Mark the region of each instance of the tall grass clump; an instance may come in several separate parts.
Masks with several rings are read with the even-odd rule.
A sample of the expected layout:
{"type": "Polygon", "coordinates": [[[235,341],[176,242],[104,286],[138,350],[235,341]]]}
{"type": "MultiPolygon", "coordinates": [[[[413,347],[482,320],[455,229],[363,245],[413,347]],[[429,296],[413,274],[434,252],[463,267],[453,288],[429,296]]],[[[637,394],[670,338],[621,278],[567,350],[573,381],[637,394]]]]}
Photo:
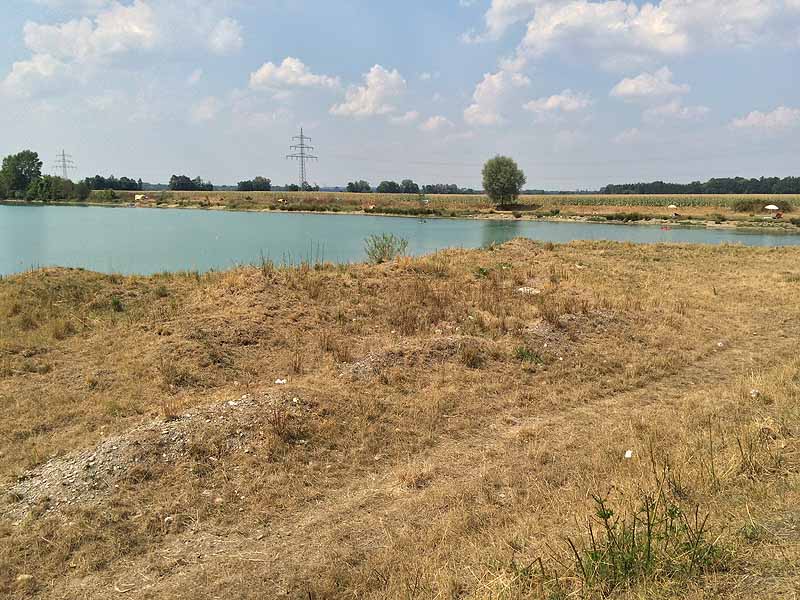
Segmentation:
{"type": "Polygon", "coordinates": [[[372,235],[365,239],[365,251],[370,262],[374,264],[379,264],[393,260],[405,254],[408,246],[408,240],[389,234],[384,233],[379,235],[372,235]]]}

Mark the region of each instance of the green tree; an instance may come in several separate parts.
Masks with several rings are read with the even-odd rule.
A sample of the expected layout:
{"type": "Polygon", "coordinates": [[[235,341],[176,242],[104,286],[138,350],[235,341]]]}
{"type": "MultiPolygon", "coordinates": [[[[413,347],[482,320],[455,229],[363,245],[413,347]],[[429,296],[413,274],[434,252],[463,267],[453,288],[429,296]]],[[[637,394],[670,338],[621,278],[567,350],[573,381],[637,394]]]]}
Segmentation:
{"type": "Polygon", "coordinates": [[[402,193],[402,188],[398,183],[394,181],[382,181],[376,189],[376,192],[381,194],[394,193],[402,193]]]}
{"type": "Polygon", "coordinates": [[[371,187],[367,181],[363,180],[357,180],[359,181],[349,182],[347,186],[346,192],[357,193],[367,193],[371,192],[371,187]]]}
{"type": "Polygon", "coordinates": [[[42,162],[39,158],[38,154],[29,150],[25,150],[17,154],[8,156],[4,158],[0,172],[0,180],[2,180],[2,186],[10,196],[25,194],[30,186],[41,178],[41,174],[42,162]]]}
{"type": "Polygon", "coordinates": [[[515,161],[509,157],[497,156],[487,161],[483,169],[483,185],[486,193],[492,201],[500,206],[506,206],[515,202],[526,182],[526,177],[515,161]]]}
{"type": "Polygon", "coordinates": [[[401,182],[402,193],[407,194],[420,194],[420,186],[410,179],[406,179],[401,182]]]}

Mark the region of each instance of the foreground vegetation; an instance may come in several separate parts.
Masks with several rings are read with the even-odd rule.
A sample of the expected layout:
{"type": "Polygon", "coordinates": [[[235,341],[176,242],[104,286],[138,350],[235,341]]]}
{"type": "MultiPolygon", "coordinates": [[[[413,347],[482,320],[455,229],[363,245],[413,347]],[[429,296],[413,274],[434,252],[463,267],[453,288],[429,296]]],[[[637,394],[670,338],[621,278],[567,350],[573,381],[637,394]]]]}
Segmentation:
{"type": "Polygon", "coordinates": [[[788,598],[800,587],[800,436],[800,361],[797,357],[800,249],[575,243],[562,246],[516,241],[484,251],[456,250],[372,266],[313,264],[281,269],[270,263],[223,273],[125,277],[59,269],[36,271],[0,280],[0,487],[0,596],[14,598],[546,598],[788,598]]]}

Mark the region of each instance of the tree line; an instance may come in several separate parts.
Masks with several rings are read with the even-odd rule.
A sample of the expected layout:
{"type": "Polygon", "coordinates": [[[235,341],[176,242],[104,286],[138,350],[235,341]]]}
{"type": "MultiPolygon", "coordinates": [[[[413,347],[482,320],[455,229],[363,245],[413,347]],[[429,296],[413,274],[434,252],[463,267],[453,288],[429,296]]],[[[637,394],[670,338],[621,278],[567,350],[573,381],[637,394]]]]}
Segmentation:
{"type": "MultiPolygon", "coordinates": [[[[399,183],[391,180],[383,181],[375,188],[375,193],[412,194],[420,194],[420,193],[432,195],[443,194],[473,194],[477,192],[470,188],[461,188],[454,184],[429,184],[421,186],[410,179],[405,179],[399,183]]],[[[346,191],[352,193],[370,193],[373,191],[371,186],[366,180],[357,180],[347,184],[346,191]]]]}
{"type": "Polygon", "coordinates": [[[666,183],[662,181],[647,183],[634,183],[615,185],[607,185],[599,191],[603,194],[623,195],[628,194],[638,195],[661,194],[763,194],[800,194],[800,177],[788,177],[784,178],[772,177],[751,178],[736,177],[732,178],[712,178],[705,182],[697,181],[687,184],[666,183]]]}

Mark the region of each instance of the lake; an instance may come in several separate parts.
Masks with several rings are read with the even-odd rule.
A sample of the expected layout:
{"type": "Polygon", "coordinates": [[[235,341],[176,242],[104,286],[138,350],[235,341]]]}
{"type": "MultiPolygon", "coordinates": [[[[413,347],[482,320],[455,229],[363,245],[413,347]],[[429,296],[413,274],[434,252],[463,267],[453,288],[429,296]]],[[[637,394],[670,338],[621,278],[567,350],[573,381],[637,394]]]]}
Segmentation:
{"type": "Polygon", "coordinates": [[[173,210],[122,208],[0,205],[0,276],[43,266],[79,267],[107,273],[148,274],[165,271],[226,269],[237,265],[257,263],[262,255],[275,261],[295,262],[318,259],[334,262],[352,262],[364,260],[363,239],[374,233],[392,233],[408,240],[410,254],[423,254],[447,247],[474,248],[522,237],[544,241],[605,240],[651,243],[661,242],[718,244],[727,243],[761,246],[800,245],[800,235],[697,228],[674,228],[666,231],[657,226],[570,222],[421,219],[324,214],[220,212],[196,210],[173,210]]]}

